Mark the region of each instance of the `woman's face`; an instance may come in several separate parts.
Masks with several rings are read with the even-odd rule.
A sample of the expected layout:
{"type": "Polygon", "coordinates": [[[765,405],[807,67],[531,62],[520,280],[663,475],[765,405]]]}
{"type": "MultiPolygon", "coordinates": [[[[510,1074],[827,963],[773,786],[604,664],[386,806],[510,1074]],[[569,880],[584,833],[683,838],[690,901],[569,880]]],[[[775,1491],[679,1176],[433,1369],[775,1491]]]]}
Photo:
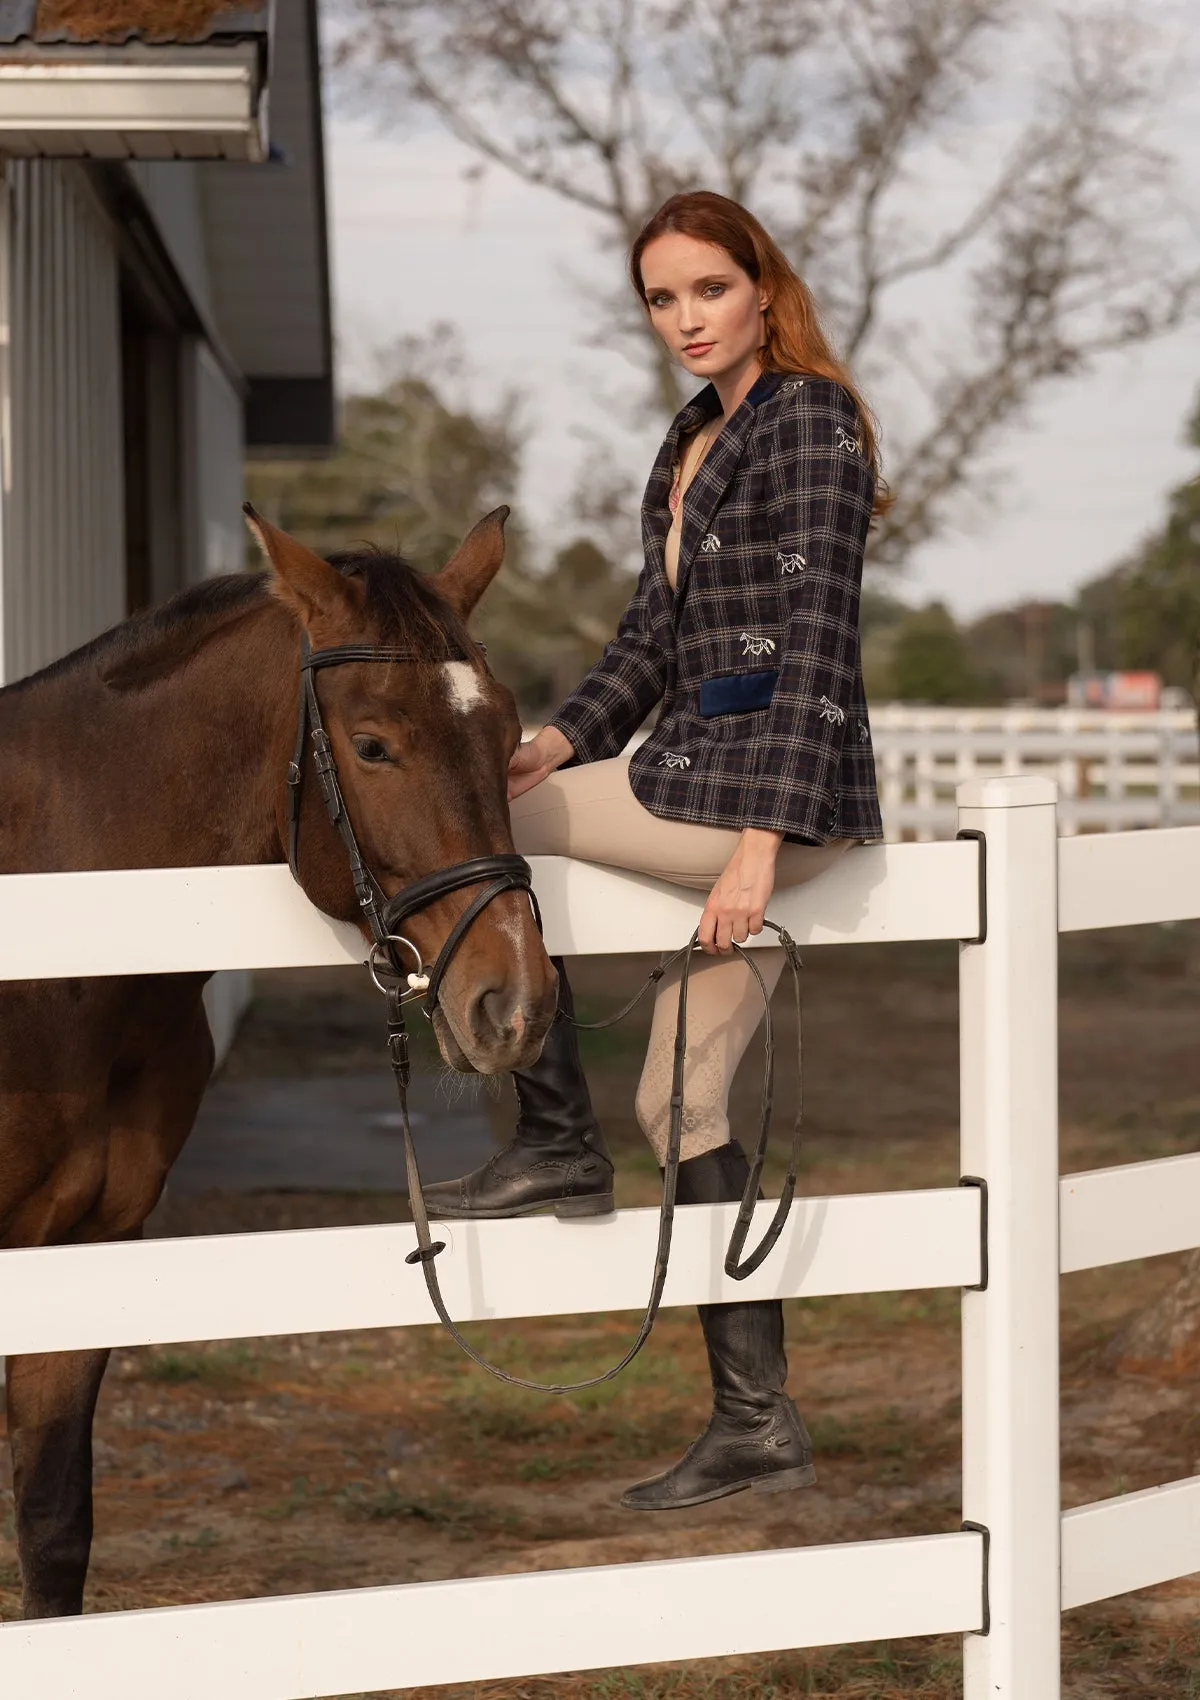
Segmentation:
{"type": "Polygon", "coordinates": [[[678,233],[666,233],[649,243],[642,254],[642,277],[651,324],[674,357],[688,372],[712,380],[742,372],[748,364],[757,362],[757,352],[764,340],[763,312],[770,296],[746,274],[724,248],[678,233]]]}

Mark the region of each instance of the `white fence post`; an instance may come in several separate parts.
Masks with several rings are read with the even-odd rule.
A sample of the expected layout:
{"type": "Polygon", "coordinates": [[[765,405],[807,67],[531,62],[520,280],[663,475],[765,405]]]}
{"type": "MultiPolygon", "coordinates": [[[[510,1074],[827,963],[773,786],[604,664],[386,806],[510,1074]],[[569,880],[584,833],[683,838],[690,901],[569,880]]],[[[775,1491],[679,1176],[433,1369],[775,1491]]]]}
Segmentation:
{"type": "Polygon", "coordinates": [[[1057,1111],[1057,891],[1056,786],[1040,775],[973,779],[957,788],[959,829],[985,836],[986,938],[960,950],[962,1174],[986,1182],[987,1284],[963,1295],[963,1518],[988,1530],[989,1633],[964,1638],[964,1700],[1057,1700],[1060,1693],[1060,1554],[1058,1318],[1059,1262],[1057,1111]]]}

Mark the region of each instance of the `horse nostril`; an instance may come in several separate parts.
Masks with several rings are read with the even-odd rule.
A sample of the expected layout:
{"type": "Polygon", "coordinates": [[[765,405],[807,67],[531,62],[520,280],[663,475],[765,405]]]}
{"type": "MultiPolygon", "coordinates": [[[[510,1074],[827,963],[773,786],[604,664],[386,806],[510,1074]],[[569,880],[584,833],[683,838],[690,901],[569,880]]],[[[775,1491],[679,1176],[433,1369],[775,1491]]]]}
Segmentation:
{"type": "Polygon", "coordinates": [[[472,1025],[477,1032],[490,1032],[495,1035],[519,1039],[523,1036],[526,1025],[526,1015],[519,1001],[513,997],[510,991],[503,989],[491,989],[480,994],[476,1001],[472,1025]]]}
{"type": "Polygon", "coordinates": [[[551,998],[529,997],[530,988],[515,980],[478,988],[466,1011],[470,1031],[477,1045],[487,1054],[503,1053],[524,1057],[531,1045],[540,1050],[540,1042],[553,1015],[554,1005],[551,998]]]}

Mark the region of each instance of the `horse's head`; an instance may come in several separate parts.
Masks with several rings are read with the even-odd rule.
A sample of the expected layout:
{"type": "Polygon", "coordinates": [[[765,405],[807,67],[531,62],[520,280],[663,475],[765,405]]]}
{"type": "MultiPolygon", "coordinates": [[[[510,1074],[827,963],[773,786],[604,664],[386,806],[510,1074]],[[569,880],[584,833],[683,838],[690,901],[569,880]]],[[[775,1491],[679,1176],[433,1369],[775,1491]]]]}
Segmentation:
{"type": "MultiPolygon", "coordinates": [[[[389,898],[415,880],[469,859],[513,851],[506,795],[506,769],[521,732],[513,695],[490,674],[482,652],[466,631],[466,620],[502,563],[506,507],[480,520],[443,570],[427,578],[396,557],[368,551],[325,560],[247,509],[248,519],[273,569],[271,587],[317,651],[347,644],[404,648],[413,661],[350,661],[316,674],[320,705],[347,811],[366,865],[389,898]]],[[[527,1066],[538,1056],[556,1005],[556,977],[541,942],[527,893],[509,890],[496,898],[476,917],[452,956],[433,1017],[443,1057],[455,1068],[486,1073],[527,1066]]],[[[303,789],[298,876],[312,900],[327,913],[362,922],[349,877],[347,851],[329,823],[311,771],[303,789]]],[[[442,896],[404,922],[404,932],[431,963],[479,885],[442,896]]]]}

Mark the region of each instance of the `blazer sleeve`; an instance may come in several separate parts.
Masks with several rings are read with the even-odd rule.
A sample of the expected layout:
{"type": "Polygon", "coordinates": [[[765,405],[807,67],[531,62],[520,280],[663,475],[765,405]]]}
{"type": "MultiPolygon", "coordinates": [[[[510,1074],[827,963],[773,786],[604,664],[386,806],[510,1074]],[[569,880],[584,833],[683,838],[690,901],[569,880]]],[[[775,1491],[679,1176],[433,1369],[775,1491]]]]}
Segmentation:
{"type": "Polygon", "coordinates": [[[616,635],[573,693],[562,704],[550,721],[570,742],[580,763],[617,756],[648,714],[663,698],[667,680],[667,660],[651,631],[647,591],[649,567],[645,567],[619,624],[616,635]]]}
{"type": "Polygon", "coordinates": [[[776,551],[772,568],[778,576],[783,634],[779,674],[763,731],[756,786],[748,799],[745,826],[773,829],[816,842],[827,842],[836,816],[835,783],[845,737],[861,735],[850,719],[859,664],[859,604],[863,558],[875,487],[874,471],[866,457],[854,401],[844,387],[824,379],[807,379],[793,389],[778,421],[770,461],[770,516],[776,551]]]}

